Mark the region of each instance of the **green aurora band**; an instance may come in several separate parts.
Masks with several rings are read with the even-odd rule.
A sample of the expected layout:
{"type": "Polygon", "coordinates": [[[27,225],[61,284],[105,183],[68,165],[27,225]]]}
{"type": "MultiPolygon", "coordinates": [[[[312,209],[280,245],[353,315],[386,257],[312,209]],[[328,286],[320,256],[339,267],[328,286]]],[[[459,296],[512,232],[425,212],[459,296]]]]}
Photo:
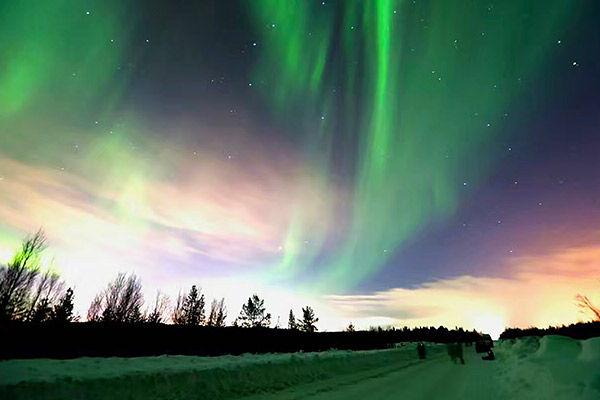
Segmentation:
{"type": "Polygon", "coordinates": [[[69,0],[46,1],[26,0],[17,2],[1,2],[0,7],[0,47],[4,61],[0,68],[0,150],[18,159],[31,163],[75,170],[88,181],[113,189],[119,196],[120,201],[108,206],[115,215],[130,223],[136,219],[128,205],[143,202],[144,186],[148,179],[156,177],[157,173],[150,174],[148,163],[138,153],[131,151],[131,142],[139,143],[142,133],[132,116],[120,109],[133,71],[130,67],[141,55],[134,45],[134,24],[128,23],[126,17],[128,10],[119,0],[96,2],[92,6],[69,0]],[[73,151],[74,145],[87,149],[79,154],[73,151]]]}
{"type": "MultiPolygon", "coordinates": [[[[321,120],[321,126],[313,132],[298,132],[312,162],[323,170],[323,188],[334,183],[328,178],[333,152],[340,152],[347,165],[355,165],[349,228],[335,254],[324,262],[314,290],[326,288],[344,290],[356,285],[383,266],[396,249],[424,225],[449,216],[457,207],[465,181],[471,186],[484,176],[501,150],[494,148],[505,115],[519,107],[518,97],[533,86],[533,77],[550,60],[551,50],[566,33],[568,22],[579,7],[568,1],[507,1],[492,5],[487,2],[443,1],[353,0],[318,2],[266,0],[249,2],[263,49],[254,79],[263,82],[261,89],[283,121],[303,119],[321,120]],[[335,134],[343,136],[337,147],[332,145],[335,134]]],[[[291,222],[282,260],[273,270],[279,275],[288,278],[311,266],[323,249],[326,233],[309,232],[300,212],[291,222]],[[312,249],[307,253],[298,251],[305,237],[311,237],[312,249]]]]}
{"type": "MultiPolygon", "coordinates": [[[[504,115],[519,108],[518,98],[535,84],[534,76],[548,64],[558,39],[565,39],[573,16],[582,7],[569,0],[504,1],[492,7],[488,2],[466,1],[337,0],[331,1],[252,0],[247,2],[257,35],[259,56],[252,78],[275,117],[290,129],[311,165],[320,174],[315,193],[339,193],[328,207],[334,210],[339,203],[350,204],[350,209],[332,229],[347,227],[333,254],[330,245],[332,232],[311,230],[307,221],[310,208],[298,203],[291,217],[282,257],[265,274],[268,279],[292,279],[309,269],[319,267],[314,291],[344,290],[353,287],[381,268],[407,239],[428,224],[451,216],[461,199],[464,181],[471,186],[484,176],[499,155],[499,126],[506,124],[504,115]],[[346,170],[341,186],[351,190],[336,192],[338,169],[346,170]],[[310,131],[300,127],[300,121],[316,121],[310,131]],[[310,247],[302,245],[310,237],[310,247]]],[[[130,143],[146,143],[144,130],[131,109],[121,110],[133,70],[127,66],[142,59],[141,38],[135,36],[136,22],[127,18],[135,4],[114,0],[95,2],[89,15],[85,4],[68,0],[0,1],[0,150],[15,158],[32,164],[65,165],[96,184],[111,188],[117,194],[115,204],[101,204],[123,220],[144,227],[143,217],[138,218],[135,205],[144,203],[146,182],[164,178],[173,163],[158,144],[133,152],[130,143]],[[80,157],[64,151],[79,142],[87,151],[80,157]]]]}

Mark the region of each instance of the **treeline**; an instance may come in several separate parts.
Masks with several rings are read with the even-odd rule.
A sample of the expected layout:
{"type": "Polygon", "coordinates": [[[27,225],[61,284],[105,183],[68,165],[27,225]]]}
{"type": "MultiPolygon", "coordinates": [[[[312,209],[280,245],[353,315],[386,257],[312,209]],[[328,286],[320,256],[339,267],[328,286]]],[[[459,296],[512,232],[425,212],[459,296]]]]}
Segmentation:
{"type": "Polygon", "coordinates": [[[459,329],[449,330],[443,327],[424,327],[411,329],[377,328],[368,331],[340,332],[306,332],[295,329],[247,328],[229,326],[220,328],[204,326],[130,323],[111,323],[93,322],[60,324],[12,322],[0,328],[4,345],[0,347],[0,359],[103,357],[133,357],[167,355],[187,355],[204,356],[237,355],[247,353],[268,353],[324,351],[332,349],[347,350],[370,350],[390,348],[401,342],[412,341],[425,341],[443,343],[458,342],[476,342],[481,336],[476,332],[470,332],[459,329]]]}
{"type": "MultiPolygon", "coordinates": [[[[42,271],[41,262],[41,255],[47,247],[47,239],[42,229],[26,237],[10,262],[5,265],[0,265],[0,326],[13,322],[38,323],[66,323],[78,321],[81,317],[74,315],[74,293],[72,288],[67,288],[57,273],[50,270],[42,271]]],[[[168,296],[158,290],[153,302],[149,307],[145,307],[141,281],[135,274],[128,275],[121,273],[94,297],[87,313],[87,322],[105,323],[156,324],[171,322],[176,325],[218,327],[225,327],[228,313],[224,298],[213,299],[207,313],[205,297],[198,286],[192,285],[187,293],[180,292],[173,307],[168,296]]],[[[254,293],[242,307],[239,315],[233,322],[232,326],[248,328],[267,327],[271,326],[271,314],[266,312],[263,299],[254,293]]],[[[302,309],[303,319],[296,320],[291,309],[288,325],[291,329],[313,332],[317,330],[314,324],[318,321],[310,305],[302,309]]]]}
{"type": "Polygon", "coordinates": [[[535,336],[558,335],[570,337],[574,339],[584,340],[587,339],[600,336],[600,321],[594,321],[592,322],[580,322],[575,324],[544,328],[538,328],[532,327],[524,329],[516,328],[508,328],[500,335],[500,339],[513,339],[528,336],[535,336]]]}
{"type": "Polygon", "coordinates": [[[137,276],[120,274],[95,296],[87,312],[86,322],[79,322],[80,317],[73,314],[74,293],[55,273],[42,271],[40,254],[47,248],[45,233],[41,230],[24,239],[21,247],[7,265],[0,265],[0,332],[4,345],[0,347],[0,358],[68,358],[86,356],[148,356],[165,354],[203,355],[207,356],[231,354],[276,352],[319,351],[331,349],[362,350],[387,348],[398,342],[411,341],[426,341],[444,343],[460,341],[476,342],[481,334],[460,329],[450,330],[444,327],[396,328],[371,327],[366,331],[357,331],[351,322],[343,332],[317,332],[316,324],[319,320],[311,306],[302,307],[300,319],[290,309],[286,330],[278,325],[271,329],[271,314],[267,312],[264,301],[256,294],[250,295],[230,327],[225,324],[228,313],[224,298],[211,300],[210,308],[199,286],[193,285],[187,292],[179,293],[173,305],[167,296],[159,291],[149,307],[145,306],[141,281],[137,276]]]}

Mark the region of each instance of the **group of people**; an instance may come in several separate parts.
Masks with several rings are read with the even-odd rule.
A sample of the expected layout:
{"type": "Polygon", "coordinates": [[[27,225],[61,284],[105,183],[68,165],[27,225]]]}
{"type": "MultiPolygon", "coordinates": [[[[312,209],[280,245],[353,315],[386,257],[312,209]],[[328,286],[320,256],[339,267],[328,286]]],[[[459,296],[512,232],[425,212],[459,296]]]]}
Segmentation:
{"type": "MultiPolygon", "coordinates": [[[[446,346],[447,351],[450,358],[453,363],[457,363],[460,361],[461,364],[465,364],[465,360],[464,360],[462,343],[460,341],[455,343],[448,343],[446,346]]],[[[423,342],[419,342],[417,345],[417,351],[419,359],[425,360],[426,356],[426,348],[423,342]]],[[[488,351],[487,355],[482,356],[482,360],[495,360],[495,356],[491,348],[488,351]]]]}

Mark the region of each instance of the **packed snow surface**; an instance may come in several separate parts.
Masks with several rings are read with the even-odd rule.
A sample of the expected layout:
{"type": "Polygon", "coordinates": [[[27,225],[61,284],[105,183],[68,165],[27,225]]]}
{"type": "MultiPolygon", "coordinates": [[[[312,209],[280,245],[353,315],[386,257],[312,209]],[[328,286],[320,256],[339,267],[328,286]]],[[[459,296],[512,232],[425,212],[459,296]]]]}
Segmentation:
{"type": "Polygon", "coordinates": [[[443,345],[427,344],[427,360],[419,360],[414,344],[381,351],[331,351],[319,353],[274,354],[213,357],[168,356],[124,359],[120,358],[84,358],[72,360],[12,360],[0,362],[0,399],[61,399],[65,398],[96,399],[194,399],[235,398],[260,399],[427,399],[519,399],[600,400],[600,338],[579,341],[559,336],[547,336],[542,338],[532,337],[495,343],[496,361],[483,361],[471,346],[464,349],[465,365],[452,363],[443,345]]]}

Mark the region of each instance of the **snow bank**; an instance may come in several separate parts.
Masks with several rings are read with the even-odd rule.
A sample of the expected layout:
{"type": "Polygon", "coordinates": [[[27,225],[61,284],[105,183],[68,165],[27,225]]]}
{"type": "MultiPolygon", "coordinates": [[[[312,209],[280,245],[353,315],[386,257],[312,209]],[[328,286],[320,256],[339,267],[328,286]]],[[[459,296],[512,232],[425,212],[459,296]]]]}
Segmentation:
{"type": "Polygon", "coordinates": [[[540,338],[532,336],[518,339],[502,340],[496,343],[497,359],[508,362],[516,362],[535,353],[540,348],[540,338]]]}
{"type": "Polygon", "coordinates": [[[581,342],[564,336],[548,335],[540,339],[540,346],[534,356],[540,359],[569,361],[578,357],[581,352],[581,342]]]}
{"type": "Polygon", "coordinates": [[[506,398],[532,399],[583,400],[600,400],[600,338],[596,338],[580,341],[561,336],[550,335],[540,338],[529,337],[515,340],[502,341],[497,347],[498,360],[502,361],[500,377],[505,383],[506,398]]]}
{"type": "MultiPolygon", "coordinates": [[[[211,357],[169,356],[134,358],[83,358],[72,360],[12,360],[0,362],[0,399],[60,399],[67,398],[112,399],[122,398],[133,399],[210,399],[240,396],[274,391],[295,385],[362,371],[400,368],[418,362],[414,345],[403,348],[374,351],[330,351],[318,353],[272,354],[211,357]]],[[[443,355],[443,346],[428,345],[428,358],[443,355]]]]}
{"type": "Polygon", "coordinates": [[[592,361],[600,359],[600,337],[592,338],[581,342],[581,352],[579,356],[579,361],[592,361]]]}

